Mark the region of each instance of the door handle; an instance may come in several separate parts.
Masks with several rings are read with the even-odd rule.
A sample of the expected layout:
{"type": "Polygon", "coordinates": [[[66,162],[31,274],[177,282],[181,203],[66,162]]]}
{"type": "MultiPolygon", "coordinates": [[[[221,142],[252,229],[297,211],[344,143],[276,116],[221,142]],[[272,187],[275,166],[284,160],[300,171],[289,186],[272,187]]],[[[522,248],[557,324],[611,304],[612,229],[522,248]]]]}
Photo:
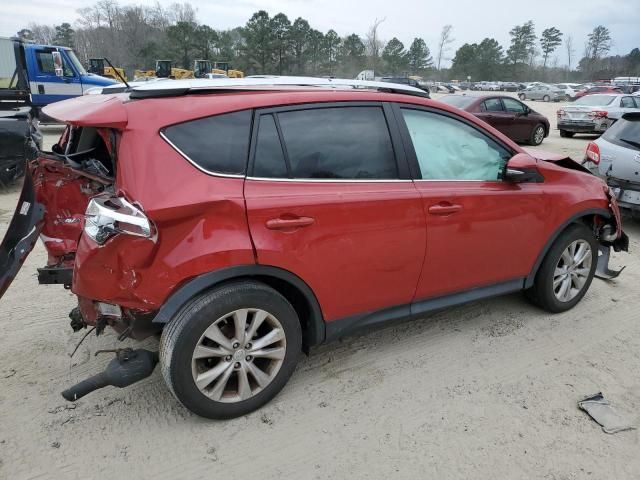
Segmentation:
{"type": "Polygon", "coordinates": [[[310,217],[297,217],[293,218],[277,218],[271,219],[266,221],[266,228],[273,230],[280,230],[298,228],[312,225],[315,221],[315,219],[310,217]]]}
{"type": "Polygon", "coordinates": [[[444,202],[431,206],[428,208],[428,212],[433,215],[449,215],[458,212],[462,210],[462,206],[457,204],[452,204],[448,202],[444,202]]]}

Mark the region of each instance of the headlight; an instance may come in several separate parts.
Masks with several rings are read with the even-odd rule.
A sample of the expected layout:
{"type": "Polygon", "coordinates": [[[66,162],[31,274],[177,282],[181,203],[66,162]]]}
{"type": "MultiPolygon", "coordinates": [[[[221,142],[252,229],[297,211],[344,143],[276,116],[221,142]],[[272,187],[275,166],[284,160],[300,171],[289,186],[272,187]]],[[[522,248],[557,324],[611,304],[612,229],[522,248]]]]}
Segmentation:
{"type": "Polygon", "coordinates": [[[94,240],[97,244],[104,244],[108,239],[117,234],[125,234],[147,238],[151,238],[154,234],[152,224],[142,211],[121,197],[109,196],[97,196],[90,201],[85,214],[85,222],[84,233],[94,240]]]}

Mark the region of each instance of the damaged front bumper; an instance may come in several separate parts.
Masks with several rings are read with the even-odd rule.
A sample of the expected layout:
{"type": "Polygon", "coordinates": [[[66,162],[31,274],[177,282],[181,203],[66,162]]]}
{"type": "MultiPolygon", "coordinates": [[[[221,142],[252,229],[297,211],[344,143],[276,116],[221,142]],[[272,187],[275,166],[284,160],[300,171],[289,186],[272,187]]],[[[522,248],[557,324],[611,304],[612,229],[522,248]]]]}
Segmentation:
{"type": "Polygon", "coordinates": [[[618,277],[625,267],[623,267],[618,270],[614,270],[609,267],[610,253],[612,248],[616,252],[624,251],[628,253],[629,243],[629,239],[626,233],[622,229],[621,215],[615,192],[608,186],[604,186],[605,192],[609,201],[609,208],[613,216],[614,224],[605,224],[598,233],[598,239],[600,243],[595,276],[601,279],[610,280],[618,277]]]}

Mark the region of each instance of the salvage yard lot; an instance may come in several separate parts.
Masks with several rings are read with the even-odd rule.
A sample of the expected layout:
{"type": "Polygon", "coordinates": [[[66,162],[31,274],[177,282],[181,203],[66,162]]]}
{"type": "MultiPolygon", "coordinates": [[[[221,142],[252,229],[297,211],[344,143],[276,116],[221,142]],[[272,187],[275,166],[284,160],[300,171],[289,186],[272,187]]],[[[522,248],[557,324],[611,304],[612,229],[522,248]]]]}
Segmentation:
{"type": "MultiPolygon", "coordinates": [[[[228,422],[210,421],[192,415],[171,397],[157,369],[150,378],[123,390],[109,387],[69,404],[59,394],[62,389],[102,369],[111,355],[93,356],[96,350],[123,346],[109,330],[103,337],[89,336],[72,359],[68,356],[85,332],[72,333],[67,316],[74,304],[74,295],[58,286],[37,286],[36,268],[47,262],[44,248],[39,243],[0,303],[0,478],[166,478],[327,478],[584,479],[638,479],[640,438],[637,430],[608,436],[575,405],[582,397],[600,391],[640,427],[640,223],[625,218],[631,253],[614,254],[612,266],[628,265],[624,273],[610,284],[596,279],[584,300],[569,312],[555,316],[530,306],[519,294],[478,302],[320,347],[302,360],[290,383],[278,397],[258,412],[228,422]]],[[[538,149],[582,157],[589,138],[561,139],[555,127],[555,112],[562,104],[525,102],[551,120],[552,133],[538,149]]],[[[15,189],[0,195],[0,235],[4,235],[20,192],[15,189]]],[[[47,128],[46,143],[51,145],[59,131],[47,128]]]]}

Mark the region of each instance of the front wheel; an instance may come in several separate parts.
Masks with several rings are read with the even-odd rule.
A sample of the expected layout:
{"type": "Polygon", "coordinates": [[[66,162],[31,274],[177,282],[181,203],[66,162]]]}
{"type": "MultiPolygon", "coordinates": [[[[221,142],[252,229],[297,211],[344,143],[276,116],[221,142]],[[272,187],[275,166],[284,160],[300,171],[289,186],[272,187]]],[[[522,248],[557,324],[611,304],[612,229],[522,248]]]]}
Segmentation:
{"type": "Polygon", "coordinates": [[[549,102],[550,101],[550,97],[547,95],[546,94],[543,98],[544,103],[545,102],[549,102]]]}
{"type": "Polygon", "coordinates": [[[572,308],[584,297],[594,277],[597,262],[598,248],[597,241],[592,231],[585,224],[574,224],[562,233],[554,243],[545,257],[536,275],[533,287],[526,291],[526,295],[533,303],[546,310],[555,313],[563,312],[572,308]]]}
{"type": "Polygon", "coordinates": [[[524,101],[526,99],[526,95],[524,93],[520,93],[518,96],[521,101],[524,101]]]}
{"type": "Polygon", "coordinates": [[[301,351],[301,327],[296,312],[290,303],[276,291],[261,283],[253,281],[243,281],[221,286],[203,294],[185,305],[178,315],[168,324],[162,335],[160,349],[160,363],[163,376],[170,390],[185,407],[200,416],[217,419],[234,418],[254,411],[275,397],[284,386],[294,371],[301,351]]]}
{"type": "Polygon", "coordinates": [[[531,145],[536,146],[540,145],[543,141],[545,137],[545,130],[544,126],[539,124],[532,130],[529,142],[531,145]]]}

